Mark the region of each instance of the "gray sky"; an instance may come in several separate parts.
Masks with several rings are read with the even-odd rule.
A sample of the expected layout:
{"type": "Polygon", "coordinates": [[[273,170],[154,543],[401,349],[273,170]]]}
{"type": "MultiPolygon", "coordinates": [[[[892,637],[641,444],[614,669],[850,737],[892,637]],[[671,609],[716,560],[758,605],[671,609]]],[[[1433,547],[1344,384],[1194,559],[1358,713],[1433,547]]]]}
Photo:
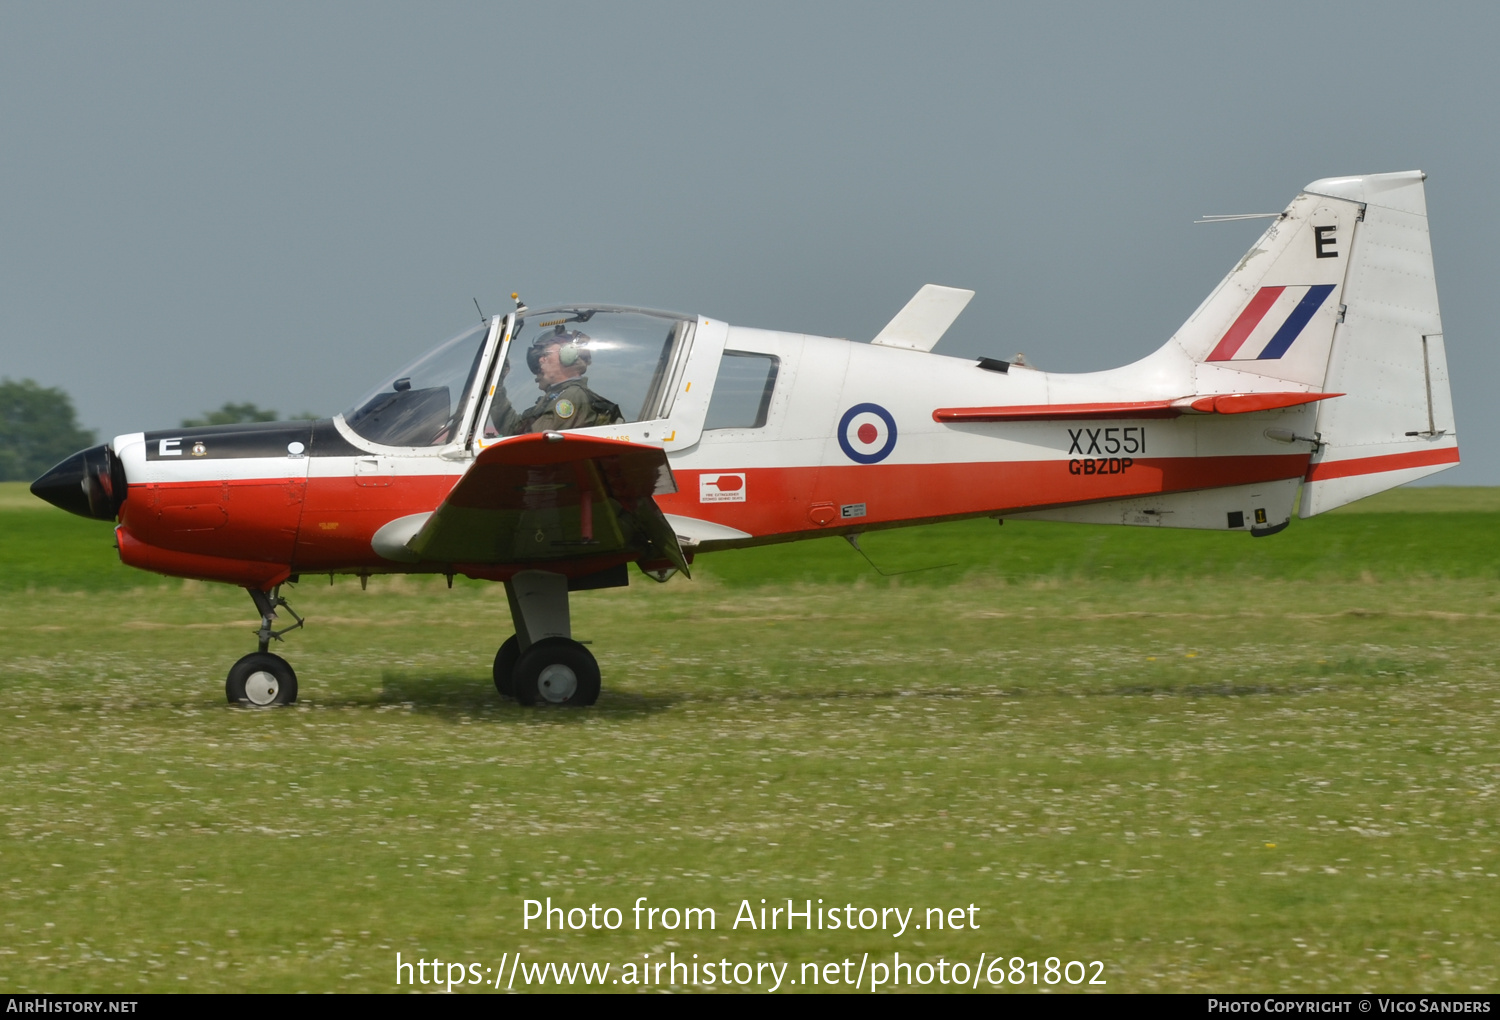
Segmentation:
{"type": "Polygon", "coordinates": [[[1495,5],[1251,4],[324,4],[3,4],[0,23],[0,374],[64,387],[100,435],[168,425],[233,399],[289,412],[336,412],[418,352],[486,313],[503,310],[515,288],[533,305],[576,299],[680,309],[748,325],[868,339],[927,281],[978,291],[937,352],[1027,356],[1046,370],[1088,371],[1130,362],[1162,344],[1257,237],[1264,223],[1193,226],[1198,214],[1276,211],[1316,177],[1420,168],[1424,171],[1464,465],[1433,479],[1446,484],[1498,484],[1495,322],[1500,11],[1495,5]]]}

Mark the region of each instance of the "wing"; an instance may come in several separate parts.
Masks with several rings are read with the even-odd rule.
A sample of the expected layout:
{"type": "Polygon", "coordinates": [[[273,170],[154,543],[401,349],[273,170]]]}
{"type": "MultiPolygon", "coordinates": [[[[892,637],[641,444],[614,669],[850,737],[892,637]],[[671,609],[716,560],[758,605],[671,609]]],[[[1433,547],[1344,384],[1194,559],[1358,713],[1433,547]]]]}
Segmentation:
{"type": "Polygon", "coordinates": [[[669,563],[687,575],[689,566],[673,531],[652,497],[677,491],[663,450],[655,447],[566,433],[552,432],[516,437],[484,450],[442,503],[407,545],[421,560],[458,564],[537,564],[549,561],[614,559],[669,563]]]}

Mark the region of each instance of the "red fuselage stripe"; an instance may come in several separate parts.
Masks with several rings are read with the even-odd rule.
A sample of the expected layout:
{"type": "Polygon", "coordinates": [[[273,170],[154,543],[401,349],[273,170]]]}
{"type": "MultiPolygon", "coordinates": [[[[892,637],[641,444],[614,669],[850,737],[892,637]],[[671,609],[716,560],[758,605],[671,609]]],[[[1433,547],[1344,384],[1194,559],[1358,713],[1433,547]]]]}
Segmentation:
{"type": "Polygon", "coordinates": [[[1420,467],[1460,463],[1459,450],[1455,447],[1448,448],[1326,462],[1313,465],[1307,472],[1306,481],[1313,482],[1420,467]]]}
{"type": "Polygon", "coordinates": [[[1301,477],[1306,469],[1308,454],[1153,458],[1120,455],[992,463],[842,465],[773,469],[733,468],[745,476],[745,502],[699,502],[699,471],[676,471],[679,493],[655,498],[664,512],[720,523],[758,537],[816,531],[829,523],[847,526],[957,518],[996,512],[1011,512],[1301,477]],[[843,507],[863,505],[863,516],[843,518],[843,507]]]}

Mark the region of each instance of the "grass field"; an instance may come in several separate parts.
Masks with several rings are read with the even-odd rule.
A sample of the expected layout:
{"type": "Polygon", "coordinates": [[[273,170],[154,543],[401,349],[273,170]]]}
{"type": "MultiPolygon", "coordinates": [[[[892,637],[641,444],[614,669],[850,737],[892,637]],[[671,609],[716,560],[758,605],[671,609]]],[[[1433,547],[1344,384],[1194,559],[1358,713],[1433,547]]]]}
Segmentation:
{"type": "Polygon", "coordinates": [[[18,486],[0,486],[0,816],[0,988],[9,991],[396,991],[395,956],[497,967],[508,952],[530,962],[637,963],[667,959],[788,964],[788,982],[808,963],[994,959],[1103,961],[1104,991],[1493,991],[1500,982],[1499,788],[1500,490],[1402,489],[1266,538],[1019,522],[978,522],[869,535],[862,545],[885,571],[932,569],[883,579],[839,539],[701,558],[695,578],[576,597],[575,634],[590,642],[606,674],[600,705],[585,711],[527,710],[496,698],[488,674],[495,646],[510,630],[498,587],[397,578],[300,585],[291,598],[310,623],[283,647],[302,679],[296,708],[252,713],[223,704],[223,673],[253,643],[250,601],[238,591],[141,575],[116,564],[107,527],[37,506],[18,486]],[[786,902],[861,907],[976,908],[977,930],[767,931],[731,926],[741,901],[786,902]],[[556,905],[623,909],[619,931],[523,930],[522,900],[550,896],[556,905]],[[714,907],[714,931],[634,931],[629,907],[643,895],[651,906],[714,907]]]}

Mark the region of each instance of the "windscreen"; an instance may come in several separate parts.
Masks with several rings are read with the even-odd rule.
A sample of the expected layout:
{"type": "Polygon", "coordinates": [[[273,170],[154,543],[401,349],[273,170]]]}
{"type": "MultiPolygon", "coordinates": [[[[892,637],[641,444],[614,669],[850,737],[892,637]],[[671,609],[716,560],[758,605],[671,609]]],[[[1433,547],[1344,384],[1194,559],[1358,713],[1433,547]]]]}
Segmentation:
{"type": "Polygon", "coordinates": [[[345,412],[346,422],[361,436],[380,445],[419,447],[441,446],[456,440],[463,424],[460,420],[483,353],[489,325],[480,323],[432,349],[345,412]]]}

